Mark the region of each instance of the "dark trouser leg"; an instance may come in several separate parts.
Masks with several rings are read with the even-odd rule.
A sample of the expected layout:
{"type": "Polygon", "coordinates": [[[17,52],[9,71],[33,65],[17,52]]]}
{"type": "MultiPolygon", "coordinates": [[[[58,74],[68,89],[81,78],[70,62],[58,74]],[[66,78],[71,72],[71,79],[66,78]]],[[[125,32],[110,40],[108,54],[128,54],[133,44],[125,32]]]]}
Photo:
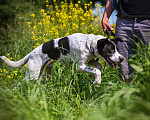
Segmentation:
{"type": "Polygon", "coordinates": [[[131,54],[135,54],[136,52],[132,49],[136,49],[136,47],[135,42],[136,42],[133,32],[133,21],[131,20],[127,20],[119,18],[118,19],[116,25],[116,38],[122,38],[123,42],[118,42],[117,45],[119,53],[124,57],[124,59],[119,65],[120,69],[119,70],[121,79],[122,78],[129,79],[133,72],[133,70],[130,65],[129,65],[127,61],[130,57],[131,54]]]}
{"type": "Polygon", "coordinates": [[[150,41],[150,20],[146,20],[130,19],[124,19],[118,18],[116,25],[116,37],[122,38],[124,42],[122,43],[118,42],[118,45],[117,43],[119,53],[123,55],[124,56],[124,60],[120,65],[119,63],[120,68],[119,71],[121,76],[125,78],[125,80],[132,78],[133,68],[128,64],[127,60],[134,54],[136,54],[136,51],[133,49],[136,49],[136,47],[135,43],[138,42],[139,42],[140,38],[145,44],[148,44],[148,41],[150,41]]]}

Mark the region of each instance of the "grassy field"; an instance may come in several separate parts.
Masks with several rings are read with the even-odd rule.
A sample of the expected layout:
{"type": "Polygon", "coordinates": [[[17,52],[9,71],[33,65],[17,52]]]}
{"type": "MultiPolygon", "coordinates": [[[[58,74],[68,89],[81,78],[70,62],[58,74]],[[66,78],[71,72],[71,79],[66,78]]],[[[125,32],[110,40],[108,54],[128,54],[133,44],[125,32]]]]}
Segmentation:
{"type": "MultiPolygon", "coordinates": [[[[42,78],[39,78],[37,84],[33,81],[26,82],[22,80],[25,74],[26,65],[22,68],[18,68],[14,69],[7,66],[0,61],[0,117],[1,120],[55,120],[105,120],[150,120],[150,87],[149,83],[150,75],[150,49],[142,45],[137,44],[138,49],[137,51],[137,55],[133,56],[129,62],[135,70],[133,80],[131,84],[127,85],[119,79],[117,69],[110,68],[107,64],[105,71],[102,74],[102,82],[96,89],[92,83],[89,83],[95,79],[89,77],[89,74],[85,73],[77,73],[76,70],[77,63],[74,63],[72,67],[68,68],[58,62],[54,64],[51,78],[45,83],[40,82],[42,78]],[[21,87],[15,87],[17,83],[21,83],[21,87]]],[[[9,34],[5,42],[10,43],[5,46],[4,44],[0,49],[0,55],[6,55],[9,59],[17,61],[23,57],[40,44],[47,41],[74,33],[80,32],[88,34],[100,34],[104,35],[99,17],[94,18],[92,11],[91,3],[85,4],[84,9],[80,7],[80,1],[76,4],[71,3],[69,4],[62,2],[58,4],[54,2],[55,7],[48,5],[48,1],[46,1],[46,9],[41,9],[36,8],[28,9],[25,14],[19,13],[17,15],[14,24],[16,25],[14,29],[10,30],[9,34]]],[[[104,61],[100,59],[100,61],[104,65],[104,61]]],[[[97,8],[102,6],[96,5],[97,8]]],[[[98,14],[102,14],[100,10],[98,14]]]]}

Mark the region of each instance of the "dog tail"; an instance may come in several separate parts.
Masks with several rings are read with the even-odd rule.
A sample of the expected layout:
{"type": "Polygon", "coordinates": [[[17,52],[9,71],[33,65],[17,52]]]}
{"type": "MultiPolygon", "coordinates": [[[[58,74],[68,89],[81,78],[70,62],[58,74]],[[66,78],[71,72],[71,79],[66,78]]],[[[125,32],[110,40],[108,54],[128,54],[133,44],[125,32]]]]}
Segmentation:
{"type": "Polygon", "coordinates": [[[16,68],[22,67],[23,66],[28,62],[30,54],[26,55],[25,57],[18,61],[12,61],[8,59],[8,58],[4,56],[0,56],[0,57],[5,63],[6,64],[11,67],[16,68]]]}

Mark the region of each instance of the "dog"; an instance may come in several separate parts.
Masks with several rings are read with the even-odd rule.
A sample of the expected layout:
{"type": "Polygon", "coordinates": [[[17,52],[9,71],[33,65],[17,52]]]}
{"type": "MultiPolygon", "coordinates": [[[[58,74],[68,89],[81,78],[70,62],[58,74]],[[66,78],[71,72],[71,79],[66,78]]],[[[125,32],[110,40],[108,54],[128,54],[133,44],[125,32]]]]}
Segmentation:
{"type": "Polygon", "coordinates": [[[75,62],[79,63],[78,64],[77,70],[80,72],[86,72],[91,73],[95,75],[95,79],[93,83],[94,84],[100,84],[101,82],[101,71],[100,71],[102,67],[100,63],[94,59],[99,58],[101,58],[105,60],[111,67],[116,68],[116,66],[115,62],[119,63],[123,61],[123,57],[121,56],[117,50],[116,45],[118,41],[122,42],[122,39],[118,38],[113,39],[109,39],[103,36],[99,35],[89,34],[75,33],[71,35],[70,35],[60,38],[55,39],[40,45],[23,58],[20,60],[15,62],[10,60],[4,56],[0,56],[0,57],[5,63],[11,67],[15,68],[24,66],[27,62],[27,67],[26,74],[24,80],[37,80],[39,77],[41,73],[42,69],[43,66],[47,65],[46,69],[48,74],[51,74],[51,70],[52,68],[53,62],[58,61],[62,63],[65,61],[65,65],[70,65],[75,62]],[[94,67],[90,67],[86,65],[91,65],[94,67]]]}

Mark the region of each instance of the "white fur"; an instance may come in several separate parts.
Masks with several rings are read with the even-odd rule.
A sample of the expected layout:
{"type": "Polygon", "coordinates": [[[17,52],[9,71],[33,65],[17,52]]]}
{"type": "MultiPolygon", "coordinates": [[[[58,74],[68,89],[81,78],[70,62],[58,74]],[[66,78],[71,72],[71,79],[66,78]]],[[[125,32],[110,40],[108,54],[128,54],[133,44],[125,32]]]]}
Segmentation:
{"type": "Polygon", "coordinates": [[[120,62],[120,57],[122,57],[117,50],[115,46],[115,53],[109,58],[114,62],[120,62]]]}

